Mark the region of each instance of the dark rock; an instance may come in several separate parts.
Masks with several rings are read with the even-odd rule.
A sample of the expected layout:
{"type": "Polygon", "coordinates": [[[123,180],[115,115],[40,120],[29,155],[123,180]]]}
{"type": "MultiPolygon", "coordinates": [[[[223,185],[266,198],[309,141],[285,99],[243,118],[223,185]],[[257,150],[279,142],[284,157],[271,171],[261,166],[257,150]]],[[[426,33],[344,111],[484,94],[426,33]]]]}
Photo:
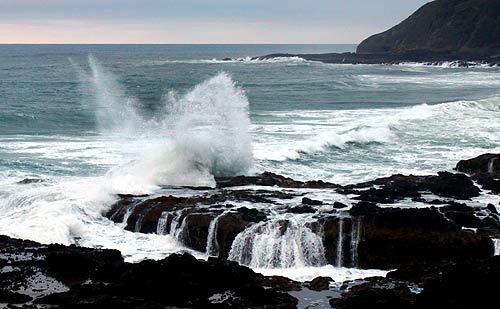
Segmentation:
{"type": "Polygon", "coordinates": [[[318,200],[315,200],[305,197],[302,199],[302,203],[306,205],[310,205],[315,206],[323,205],[323,202],[318,200]]]}
{"type": "Polygon", "coordinates": [[[334,208],[337,209],[341,209],[349,207],[347,205],[340,202],[335,202],[333,205],[334,208]]]}
{"type": "Polygon", "coordinates": [[[417,308],[427,308],[431,307],[442,308],[484,308],[490,306],[493,297],[497,291],[496,286],[500,272],[500,256],[483,260],[471,260],[448,264],[441,268],[440,272],[440,276],[435,276],[426,281],[423,287],[423,291],[417,296],[416,305],[417,308]],[[465,281],[472,284],[464,284],[465,281]],[[474,295],[473,299],[469,295],[474,295]]]}
{"type": "Polygon", "coordinates": [[[392,203],[405,198],[409,198],[416,200],[421,199],[421,192],[430,191],[437,195],[445,197],[450,197],[458,199],[468,199],[478,196],[480,191],[466,175],[446,172],[441,172],[436,176],[416,176],[394,175],[389,177],[376,179],[376,180],[355,185],[347,186],[337,191],[346,194],[357,194],[356,199],[364,201],[379,203],[392,203]]]}
{"type": "Polygon", "coordinates": [[[255,185],[264,186],[276,186],[286,188],[310,188],[317,189],[338,188],[339,185],[321,181],[322,180],[316,181],[300,182],[283,176],[268,172],[263,172],[265,173],[255,176],[249,176],[227,177],[220,177],[216,178],[217,188],[223,188],[239,186],[255,185]]]}
{"type": "MultiPolygon", "coordinates": [[[[367,210],[353,213],[361,222],[361,234],[357,250],[357,265],[362,268],[373,268],[386,269],[395,268],[405,263],[410,262],[416,259],[420,261],[433,261],[452,257],[457,259],[478,258],[484,258],[493,255],[493,248],[491,240],[487,236],[476,234],[470,231],[462,230],[461,226],[447,219],[436,209],[430,208],[418,209],[376,208],[372,206],[367,210]]],[[[345,227],[346,234],[344,238],[347,242],[350,229],[345,227]]],[[[325,228],[325,234],[337,232],[325,228]]]]}
{"type": "Polygon", "coordinates": [[[18,184],[24,184],[41,183],[46,181],[42,179],[37,179],[28,178],[24,179],[18,182],[18,184]]]}
{"type": "Polygon", "coordinates": [[[0,290],[0,304],[21,304],[26,303],[31,301],[32,299],[30,296],[22,294],[4,290],[0,290]]]}
{"type": "Polygon", "coordinates": [[[330,277],[318,277],[309,282],[308,287],[310,290],[319,291],[328,290],[330,286],[330,282],[331,283],[335,281],[330,277]]]}
{"type": "Polygon", "coordinates": [[[463,160],[458,163],[455,169],[461,172],[467,173],[482,186],[484,190],[489,190],[497,194],[500,194],[500,154],[484,154],[475,158],[467,160],[463,160]]]}
{"type": "Polygon", "coordinates": [[[299,291],[302,289],[301,285],[302,284],[298,282],[285,277],[279,276],[272,276],[268,277],[265,277],[263,281],[263,286],[268,287],[278,291],[288,292],[291,291],[299,291]]]}
{"type": "Polygon", "coordinates": [[[481,55],[500,55],[500,1],[494,0],[437,0],[426,4],[407,19],[398,25],[380,34],[376,34],[365,40],[358,47],[357,52],[361,54],[366,53],[383,53],[398,54],[419,51],[442,53],[460,53],[481,55]]]}
{"type": "Polygon", "coordinates": [[[489,173],[491,167],[491,172],[495,172],[500,171],[500,154],[495,154],[487,153],[489,154],[484,154],[474,158],[466,160],[462,160],[457,164],[455,168],[456,170],[470,175],[486,173],[489,173]]]}
{"type": "Polygon", "coordinates": [[[346,308],[352,309],[377,308],[383,309],[390,308],[396,309],[413,308],[412,306],[415,300],[415,296],[410,290],[406,284],[401,282],[389,280],[382,278],[368,278],[368,282],[355,286],[349,291],[343,294],[341,299],[330,299],[330,304],[333,308],[337,308],[341,309],[346,308]]]}
{"type": "Polygon", "coordinates": [[[374,203],[362,201],[354,205],[349,211],[349,213],[353,216],[361,216],[373,214],[377,213],[381,211],[381,208],[379,207],[374,203]]]}
{"type": "Polygon", "coordinates": [[[304,205],[302,206],[297,206],[289,209],[288,212],[293,213],[299,214],[306,213],[315,213],[316,211],[313,207],[304,205]]]}
{"type": "Polygon", "coordinates": [[[487,209],[492,213],[497,215],[499,214],[496,208],[493,204],[491,204],[491,203],[487,205],[487,209]]]}
{"type": "Polygon", "coordinates": [[[11,270],[0,273],[0,303],[20,304],[30,302],[31,297],[18,293],[20,289],[35,289],[43,295],[34,301],[36,305],[44,308],[54,306],[64,308],[163,308],[171,306],[176,307],[203,308],[227,308],[231,307],[246,308],[295,308],[297,300],[288,294],[281,292],[296,288],[296,283],[288,279],[267,278],[233,262],[214,259],[200,261],[188,254],[175,254],[159,261],[151,261],[147,260],[137,264],[124,263],[119,252],[112,250],[103,250],[57,245],[45,246],[34,242],[17,240],[0,235],[0,260],[9,264],[11,270]],[[67,287],[67,292],[54,293],[52,281],[60,281],[67,287]],[[40,278],[47,277],[47,281],[31,287],[30,279],[35,273],[40,278]]]}
{"type": "Polygon", "coordinates": [[[457,199],[467,199],[478,196],[480,191],[466,175],[460,174],[455,174],[447,172],[439,172],[438,177],[432,178],[430,186],[430,191],[435,194],[440,196],[456,198],[457,199]]]}

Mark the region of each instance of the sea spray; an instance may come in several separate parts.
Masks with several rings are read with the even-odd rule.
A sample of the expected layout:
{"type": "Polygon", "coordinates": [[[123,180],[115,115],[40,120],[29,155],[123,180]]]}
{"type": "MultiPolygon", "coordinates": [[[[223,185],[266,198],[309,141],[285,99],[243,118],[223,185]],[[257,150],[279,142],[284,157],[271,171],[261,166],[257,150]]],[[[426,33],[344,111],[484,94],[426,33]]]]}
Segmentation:
{"type": "Polygon", "coordinates": [[[229,259],[235,261],[253,268],[286,268],[312,266],[321,266],[326,264],[324,252],[324,248],[321,236],[313,232],[308,225],[309,222],[302,217],[297,216],[284,219],[274,219],[270,221],[259,223],[248,228],[236,236],[229,254],[229,259]]]}
{"type": "Polygon", "coordinates": [[[159,127],[160,136],[154,136],[150,138],[150,144],[137,159],[109,170],[108,176],[118,190],[137,193],[154,190],[154,185],[165,185],[215,186],[214,176],[234,176],[248,173],[253,166],[253,157],[249,130],[250,122],[248,114],[248,101],[243,91],[238,87],[227,74],[222,73],[202,83],[184,95],[170,94],[166,109],[168,111],[159,127]]]}
{"type": "Polygon", "coordinates": [[[108,135],[108,133],[126,136],[132,134],[136,134],[144,122],[138,113],[139,103],[135,98],[127,95],[124,89],[117,80],[116,76],[107,70],[90,54],[88,58],[90,72],[87,76],[87,80],[90,84],[90,88],[92,93],[95,104],[95,114],[99,131],[108,135]]]}

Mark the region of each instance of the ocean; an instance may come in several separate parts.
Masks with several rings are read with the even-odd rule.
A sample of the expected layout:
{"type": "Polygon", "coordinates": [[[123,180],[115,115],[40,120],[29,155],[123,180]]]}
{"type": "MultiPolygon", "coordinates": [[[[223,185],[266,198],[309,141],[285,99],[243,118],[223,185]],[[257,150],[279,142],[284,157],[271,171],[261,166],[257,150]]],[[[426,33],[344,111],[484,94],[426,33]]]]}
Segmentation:
{"type": "MultiPolygon", "coordinates": [[[[358,183],[397,173],[422,175],[451,170],[459,160],[490,152],[500,152],[500,68],[481,66],[460,68],[453,65],[429,66],[421,64],[383,65],[339,65],[306,61],[296,57],[254,61],[250,57],[274,53],[318,53],[355,51],[356,45],[0,45],[0,234],[47,243],[57,243],[119,249],[129,261],[163,257],[174,252],[189,251],[201,258],[204,254],[191,251],[168,235],[130,233],[101,215],[117,200],[115,194],[188,195],[197,193],[177,186],[214,186],[214,176],[248,175],[269,171],[299,180],[319,179],[342,184],[358,183]],[[24,179],[36,179],[27,184],[18,184],[24,179]]],[[[328,273],[333,277],[352,278],[362,271],[341,269],[333,266],[284,265],[301,270],[297,276],[328,273]]],[[[285,275],[291,272],[282,268],[264,267],[268,273],[285,275]]],[[[259,269],[266,263],[256,263],[252,268],[259,269]]]]}

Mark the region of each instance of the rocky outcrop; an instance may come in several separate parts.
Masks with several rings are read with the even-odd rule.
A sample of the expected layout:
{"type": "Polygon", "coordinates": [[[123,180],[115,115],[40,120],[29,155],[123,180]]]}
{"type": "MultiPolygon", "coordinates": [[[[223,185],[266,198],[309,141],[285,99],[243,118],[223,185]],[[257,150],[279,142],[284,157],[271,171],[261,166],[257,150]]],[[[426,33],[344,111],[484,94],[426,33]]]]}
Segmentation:
{"type": "Polygon", "coordinates": [[[417,62],[432,65],[440,65],[444,63],[453,63],[454,66],[467,67],[479,64],[500,65],[500,0],[437,0],[426,4],[408,18],[398,25],[382,33],[373,35],[360,43],[355,53],[299,54],[289,54],[281,53],[255,57],[251,60],[261,60],[288,57],[299,57],[305,60],[342,64],[397,64],[411,62],[417,62]]]}
{"type": "Polygon", "coordinates": [[[475,180],[486,190],[489,190],[497,194],[500,194],[500,154],[484,154],[475,158],[461,161],[457,164],[455,169],[458,171],[469,174],[475,180]]]}
{"type": "Polygon", "coordinates": [[[145,261],[135,264],[125,263],[118,251],[91,249],[72,246],[68,247],[56,245],[45,246],[34,242],[23,241],[0,236],[0,304],[22,304],[30,302],[43,307],[58,308],[163,308],[167,307],[202,308],[256,307],[261,308],[294,308],[298,300],[281,291],[297,288],[297,283],[285,278],[267,278],[233,262],[211,259],[207,262],[198,260],[187,254],[175,254],[159,261],[145,261]]]}
{"type": "Polygon", "coordinates": [[[417,199],[421,198],[423,192],[430,192],[439,196],[465,200],[470,198],[479,196],[480,189],[476,187],[469,177],[461,174],[455,174],[447,172],[441,172],[436,176],[415,176],[395,175],[385,178],[380,178],[373,181],[355,185],[346,186],[340,192],[347,194],[354,194],[358,195],[355,199],[378,203],[392,203],[407,198],[417,199]]]}
{"type": "Polygon", "coordinates": [[[332,299],[329,303],[335,308],[347,308],[351,309],[362,308],[392,308],[396,309],[414,308],[485,308],[490,307],[492,303],[496,303],[496,283],[500,274],[500,256],[486,259],[471,259],[464,261],[449,260],[430,263],[418,262],[404,265],[399,269],[388,274],[387,278],[369,278],[361,282],[344,283],[342,288],[343,292],[341,297],[332,299]]]}
{"type": "Polygon", "coordinates": [[[410,209],[386,208],[372,209],[364,214],[357,210],[355,206],[351,211],[356,214],[353,218],[361,223],[362,230],[357,247],[357,266],[361,268],[371,268],[390,269],[415,260],[424,261],[431,261],[449,258],[466,259],[474,257],[479,258],[485,258],[493,255],[493,245],[489,237],[463,229],[461,225],[456,223],[445,216],[437,208],[410,209]]]}
{"type": "Polygon", "coordinates": [[[315,181],[311,181],[303,182],[294,180],[290,178],[279,175],[269,172],[265,172],[261,174],[254,176],[223,177],[216,178],[216,183],[218,188],[225,188],[232,187],[253,185],[266,186],[273,186],[285,188],[302,188],[317,189],[336,188],[340,187],[339,185],[322,181],[321,180],[315,181]]]}
{"type": "Polygon", "coordinates": [[[451,56],[455,54],[471,54],[481,56],[500,56],[500,1],[496,0],[437,0],[426,4],[407,19],[398,25],[382,33],[371,36],[358,45],[357,54],[401,54],[419,52],[447,54],[451,56]]]}

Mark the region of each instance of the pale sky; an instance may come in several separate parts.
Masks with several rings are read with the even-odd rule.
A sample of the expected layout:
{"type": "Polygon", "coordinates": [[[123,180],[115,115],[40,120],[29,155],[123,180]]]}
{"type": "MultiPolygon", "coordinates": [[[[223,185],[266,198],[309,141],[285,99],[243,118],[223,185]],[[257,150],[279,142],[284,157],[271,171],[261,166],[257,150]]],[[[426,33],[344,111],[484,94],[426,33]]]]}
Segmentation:
{"type": "Polygon", "coordinates": [[[429,0],[250,0],[0,0],[0,43],[358,43],[365,37],[384,30],[400,22],[429,0]]]}

